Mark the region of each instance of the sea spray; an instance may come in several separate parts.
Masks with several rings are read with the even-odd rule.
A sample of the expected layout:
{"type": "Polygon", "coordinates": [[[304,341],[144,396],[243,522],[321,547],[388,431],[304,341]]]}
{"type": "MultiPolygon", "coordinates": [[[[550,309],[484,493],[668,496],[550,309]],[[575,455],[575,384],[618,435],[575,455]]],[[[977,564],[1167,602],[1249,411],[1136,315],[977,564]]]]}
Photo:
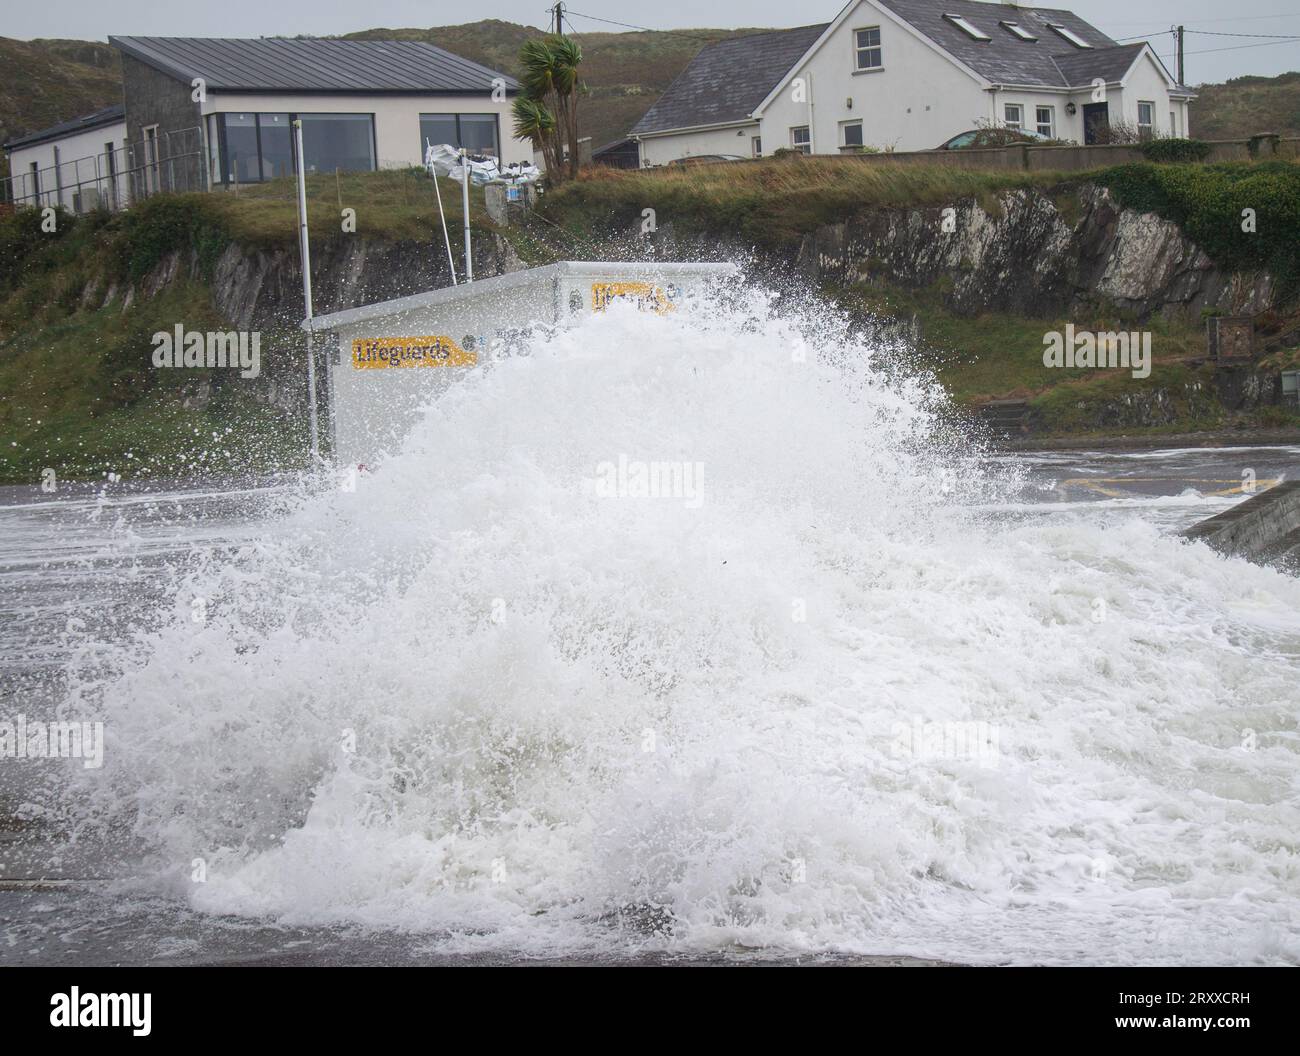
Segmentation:
{"type": "Polygon", "coordinates": [[[255,541],[187,573],[174,606],[92,672],[71,671],[70,703],[105,723],[105,769],[69,790],[69,809],[148,846],[147,884],[172,886],[206,912],[427,931],[450,950],[489,947],[533,953],[640,947],[909,953],[974,960],[1289,960],[1297,956],[1294,780],[1300,584],[1271,571],[1222,560],[1133,522],[1102,532],[1066,516],[1047,525],[1001,523],[986,510],[1015,495],[1015,480],[986,474],[936,386],[828,317],[776,311],[757,293],[708,319],[640,314],[624,305],[467,374],[424,418],[403,449],[343,489],[307,495],[255,541]],[[700,503],[597,493],[599,466],[618,461],[703,466],[700,503]],[[897,751],[897,728],[974,724],[996,737],[997,766],[975,752],[897,751]],[[192,620],[191,596],[206,598],[204,622],[192,620]]]}

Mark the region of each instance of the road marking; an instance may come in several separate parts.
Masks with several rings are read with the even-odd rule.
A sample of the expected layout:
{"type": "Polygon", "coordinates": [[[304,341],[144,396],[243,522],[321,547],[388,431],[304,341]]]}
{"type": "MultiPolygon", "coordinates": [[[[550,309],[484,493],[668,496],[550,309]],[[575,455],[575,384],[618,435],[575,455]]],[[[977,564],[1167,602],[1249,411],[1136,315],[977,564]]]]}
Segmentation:
{"type": "Polygon", "coordinates": [[[1281,482],[1281,478],[1262,479],[1255,482],[1253,492],[1246,492],[1244,482],[1237,478],[1224,479],[1207,479],[1172,477],[1156,477],[1152,478],[1132,477],[1121,478],[1072,478],[1058,482],[1057,487],[1079,486],[1096,492],[1107,497],[1118,498],[1126,497],[1127,491],[1108,488],[1103,485],[1170,481],[1190,485],[1232,485],[1231,487],[1202,492],[1207,496],[1229,496],[1235,494],[1250,494],[1265,490],[1281,482]]]}

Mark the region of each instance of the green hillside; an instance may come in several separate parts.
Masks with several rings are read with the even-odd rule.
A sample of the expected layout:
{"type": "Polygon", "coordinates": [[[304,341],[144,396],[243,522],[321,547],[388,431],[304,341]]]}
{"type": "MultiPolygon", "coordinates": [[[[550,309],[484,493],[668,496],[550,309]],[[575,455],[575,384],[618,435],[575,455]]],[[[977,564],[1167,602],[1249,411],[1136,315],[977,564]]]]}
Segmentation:
{"type": "Polygon", "coordinates": [[[1300,136],[1300,72],[1291,72],[1270,78],[1247,76],[1232,79],[1222,84],[1201,85],[1197,88],[1198,96],[1191,104],[1190,122],[1195,136],[1204,139],[1238,139],[1261,132],[1273,132],[1292,137],[1300,136]]]}
{"type": "MultiPolygon", "coordinates": [[[[579,107],[581,135],[591,136],[595,147],[619,138],[638,120],[701,48],[716,40],[764,31],[759,29],[694,29],[686,31],[628,32],[570,32],[583,48],[582,78],[587,92],[579,107]]],[[[374,29],[347,35],[363,39],[409,39],[426,41],[512,75],[519,73],[516,60],[520,45],[529,39],[546,35],[541,30],[496,20],[486,20],[470,24],[422,29],[374,29]]]]}

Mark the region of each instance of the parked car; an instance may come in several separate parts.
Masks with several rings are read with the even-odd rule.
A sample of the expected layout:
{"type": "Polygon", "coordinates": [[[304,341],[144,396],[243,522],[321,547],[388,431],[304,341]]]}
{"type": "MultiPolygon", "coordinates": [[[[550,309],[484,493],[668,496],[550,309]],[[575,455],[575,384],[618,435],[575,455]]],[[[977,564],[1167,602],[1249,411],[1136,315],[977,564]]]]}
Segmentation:
{"type": "Polygon", "coordinates": [[[1056,142],[1050,138],[1034,131],[1005,128],[980,128],[959,133],[934,149],[945,150],[1000,147],[1019,143],[1045,143],[1056,142]]]}

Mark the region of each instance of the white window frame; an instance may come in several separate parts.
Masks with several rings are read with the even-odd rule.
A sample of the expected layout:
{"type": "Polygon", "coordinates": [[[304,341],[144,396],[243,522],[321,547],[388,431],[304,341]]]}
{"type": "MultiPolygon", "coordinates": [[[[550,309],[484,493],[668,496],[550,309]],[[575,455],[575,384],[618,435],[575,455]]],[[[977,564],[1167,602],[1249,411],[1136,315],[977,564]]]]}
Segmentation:
{"type": "Polygon", "coordinates": [[[761,136],[751,136],[751,157],[758,158],[762,157],[762,153],[761,136]]]}
{"type": "Polygon", "coordinates": [[[840,137],[840,146],[861,146],[865,145],[865,140],[862,136],[863,127],[863,123],[861,119],[856,119],[839,122],[840,137]],[[849,127],[856,127],[859,131],[859,142],[855,144],[848,143],[846,134],[849,127]]]}
{"type": "Polygon", "coordinates": [[[1050,29],[1077,48],[1086,49],[1091,49],[1093,45],[1085,41],[1072,30],[1063,25],[1054,23],[1047,23],[1050,29]]]}
{"type": "Polygon", "coordinates": [[[796,150],[806,155],[811,154],[811,133],[810,126],[790,126],[790,140],[792,149],[796,150]],[[804,138],[801,143],[795,135],[800,132],[804,133],[804,138]]]}
{"type": "Polygon", "coordinates": [[[1155,102],[1148,100],[1137,100],[1137,125],[1140,139],[1144,133],[1148,139],[1154,137],[1155,127],[1154,115],[1155,111],[1155,102]],[[1147,107],[1147,121],[1143,122],[1143,107],[1147,107]]]}
{"type": "Polygon", "coordinates": [[[854,72],[865,72],[883,68],[883,48],[881,36],[881,27],[877,25],[861,27],[853,30],[852,40],[854,47],[854,72]],[[874,32],[876,44],[861,45],[859,34],[874,32]],[[874,64],[863,64],[864,56],[869,59],[873,51],[876,59],[874,64]]]}
{"type": "Polygon", "coordinates": [[[998,23],[1014,36],[1023,41],[1028,42],[1036,42],[1038,37],[1030,33],[1016,22],[1002,20],[998,23]]]}
{"type": "Polygon", "coordinates": [[[1003,127],[1020,131],[1024,129],[1024,105],[1019,103],[1004,103],[1003,122],[1003,127]],[[1010,111],[1014,109],[1016,112],[1016,116],[1014,120],[1010,117],[1010,111]]]}
{"type": "Polygon", "coordinates": [[[967,34],[971,39],[982,42],[991,41],[991,37],[976,27],[963,16],[951,14],[944,14],[943,18],[967,34]]]}
{"type": "Polygon", "coordinates": [[[1052,105],[1035,104],[1035,131],[1049,138],[1055,138],[1055,109],[1052,105]],[[1042,121],[1043,111],[1047,113],[1047,122],[1042,121]]]}
{"type": "Polygon", "coordinates": [[[1174,137],[1178,136],[1178,131],[1176,115],[1176,111],[1172,109],[1169,112],[1170,134],[1174,137]]]}

